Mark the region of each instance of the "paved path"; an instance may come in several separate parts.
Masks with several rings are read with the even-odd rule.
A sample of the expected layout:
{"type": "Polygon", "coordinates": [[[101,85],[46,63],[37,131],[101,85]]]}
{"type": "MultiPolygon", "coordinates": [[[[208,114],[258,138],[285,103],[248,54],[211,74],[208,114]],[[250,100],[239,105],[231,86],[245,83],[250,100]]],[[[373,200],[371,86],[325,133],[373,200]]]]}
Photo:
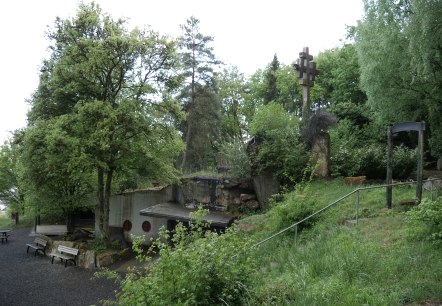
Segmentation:
{"type": "Polygon", "coordinates": [[[94,270],[88,270],[69,265],[66,269],[60,262],[52,264],[49,257],[38,255],[35,258],[32,252],[26,253],[26,243],[33,242],[34,238],[29,236],[30,232],[29,228],[23,229],[13,229],[7,243],[0,244],[0,306],[10,306],[31,305],[35,306],[58,305],[72,306],[81,305],[101,305],[100,300],[106,299],[115,300],[114,292],[118,287],[110,281],[103,279],[97,279],[93,277],[94,270]]]}

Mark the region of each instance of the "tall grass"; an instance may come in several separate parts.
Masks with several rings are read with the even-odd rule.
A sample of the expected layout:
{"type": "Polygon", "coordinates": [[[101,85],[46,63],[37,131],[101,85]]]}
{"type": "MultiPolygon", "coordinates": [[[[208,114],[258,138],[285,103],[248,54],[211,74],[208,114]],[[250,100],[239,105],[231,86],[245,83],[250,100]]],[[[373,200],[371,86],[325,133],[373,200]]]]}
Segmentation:
{"type": "MultiPolygon", "coordinates": [[[[393,210],[385,209],[385,189],[374,189],[361,192],[359,200],[362,217],[358,226],[352,227],[346,226],[344,221],[355,217],[355,197],[351,197],[325,212],[304,228],[296,240],[293,231],[269,241],[254,250],[260,268],[253,277],[254,283],[248,303],[254,305],[391,305],[416,304],[423,301],[442,301],[442,261],[440,245],[436,245],[424,240],[413,240],[409,234],[410,229],[405,220],[404,208],[398,204],[401,200],[414,198],[415,189],[411,187],[394,188],[393,197],[393,210]]],[[[263,217],[250,219],[255,225],[255,230],[250,234],[259,239],[292,222],[305,210],[312,211],[321,208],[354,189],[354,187],[343,185],[340,180],[325,182],[312,182],[307,189],[286,195],[282,202],[273,204],[272,209],[263,217]]]]}

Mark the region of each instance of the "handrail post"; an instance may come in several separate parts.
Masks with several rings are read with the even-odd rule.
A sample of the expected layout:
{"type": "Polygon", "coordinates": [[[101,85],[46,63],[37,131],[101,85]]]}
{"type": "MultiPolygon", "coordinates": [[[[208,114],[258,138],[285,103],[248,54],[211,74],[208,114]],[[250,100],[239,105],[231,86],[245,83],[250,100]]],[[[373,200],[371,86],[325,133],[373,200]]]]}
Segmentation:
{"type": "Polygon", "coordinates": [[[418,202],[419,203],[420,203],[422,198],[423,172],[423,153],[424,155],[423,149],[424,143],[423,145],[424,139],[425,122],[421,122],[421,129],[419,130],[418,141],[418,155],[417,180],[416,195],[418,202]]]}
{"type": "Polygon", "coordinates": [[[392,139],[393,135],[393,126],[390,125],[387,130],[387,144],[388,148],[387,153],[387,169],[386,186],[387,184],[386,191],[386,205],[387,209],[391,209],[392,207],[392,169],[393,147],[393,143],[392,139]]]}
{"type": "Polygon", "coordinates": [[[430,183],[430,200],[433,201],[433,180],[431,180],[430,183]]]}
{"type": "Polygon", "coordinates": [[[356,225],[358,225],[359,215],[359,188],[356,193],[356,225]]]}

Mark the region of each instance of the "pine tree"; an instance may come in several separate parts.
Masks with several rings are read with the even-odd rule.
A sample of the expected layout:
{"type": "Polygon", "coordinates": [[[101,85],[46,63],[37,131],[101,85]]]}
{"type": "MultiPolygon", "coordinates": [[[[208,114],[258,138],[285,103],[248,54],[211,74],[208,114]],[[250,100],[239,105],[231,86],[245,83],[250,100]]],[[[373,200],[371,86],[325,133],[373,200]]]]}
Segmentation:
{"type": "Polygon", "coordinates": [[[179,40],[185,85],[181,92],[180,99],[184,109],[187,113],[187,118],[182,129],[187,148],[183,155],[181,163],[181,169],[186,168],[202,168],[208,165],[213,160],[215,140],[217,135],[217,128],[220,122],[220,103],[216,93],[216,87],[214,81],[214,68],[221,63],[214,55],[213,50],[209,45],[213,41],[213,37],[204,35],[200,33],[199,20],[192,16],[187,20],[186,24],[180,26],[183,32],[179,40]]]}
{"type": "Polygon", "coordinates": [[[279,69],[280,68],[280,64],[276,54],[275,54],[272,61],[266,70],[265,76],[265,80],[267,84],[267,89],[264,95],[264,104],[267,104],[273,101],[276,101],[279,95],[279,92],[277,86],[277,78],[276,73],[279,69]]]}

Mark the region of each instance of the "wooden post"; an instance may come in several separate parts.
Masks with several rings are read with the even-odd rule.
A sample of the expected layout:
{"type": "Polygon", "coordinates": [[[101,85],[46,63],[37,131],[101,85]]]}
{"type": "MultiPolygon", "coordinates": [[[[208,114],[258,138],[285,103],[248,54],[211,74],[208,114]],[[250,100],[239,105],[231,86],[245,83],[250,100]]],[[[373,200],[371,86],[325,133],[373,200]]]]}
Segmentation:
{"type": "Polygon", "coordinates": [[[392,139],[393,131],[393,127],[390,125],[387,130],[387,144],[388,148],[387,155],[387,172],[386,185],[387,183],[386,192],[386,205],[387,209],[391,209],[392,207],[392,185],[391,187],[392,181],[392,160],[393,144],[392,139]]]}

